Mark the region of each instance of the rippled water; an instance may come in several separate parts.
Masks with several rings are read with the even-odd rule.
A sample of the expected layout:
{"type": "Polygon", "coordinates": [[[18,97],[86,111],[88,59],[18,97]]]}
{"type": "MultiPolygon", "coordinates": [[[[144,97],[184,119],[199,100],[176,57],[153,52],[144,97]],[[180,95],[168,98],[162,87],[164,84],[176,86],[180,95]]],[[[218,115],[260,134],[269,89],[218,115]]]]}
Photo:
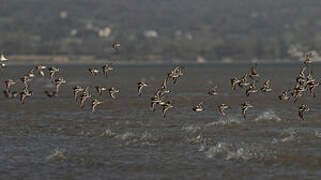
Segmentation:
{"type": "MultiPolygon", "coordinates": [[[[30,84],[34,93],[33,97],[27,99],[25,104],[21,105],[18,99],[8,99],[0,96],[0,174],[1,179],[125,179],[321,179],[321,118],[320,106],[321,94],[317,88],[317,99],[307,96],[295,102],[280,102],[277,97],[281,91],[294,86],[296,75],[302,65],[260,65],[256,68],[262,77],[257,86],[261,86],[264,79],[271,79],[273,92],[266,94],[261,93],[248,97],[239,89],[234,92],[230,89],[229,79],[234,76],[240,76],[249,71],[250,65],[185,65],[184,77],[170,87],[174,92],[168,97],[175,100],[175,108],[168,111],[167,120],[162,117],[160,109],[153,113],[149,108],[149,99],[173,66],[169,65],[155,66],[137,66],[115,65],[115,71],[110,74],[110,78],[106,79],[101,75],[94,78],[89,77],[88,67],[100,67],[100,65],[61,65],[62,71],[58,75],[63,75],[68,83],[62,87],[62,93],[60,97],[48,99],[42,91],[54,88],[47,78],[37,78],[30,84]],[[103,95],[104,103],[96,108],[96,113],[91,113],[88,105],[83,110],[74,102],[71,88],[77,84],[84,86],[89,85],[93,87],[97,85],[109,87],[114,86],[121,89],[117,99],[113,101],[107,94],[103,95]],[[192,106],[207,97],[207,90],[217,83],[219,95],[208,99],[205,105],[206,111],[198,113],[192,111],[192,106]],[[243,119],[240,112],[240,105],[245,99],[256,107],[249,110],[247,120],[243,119]],[[302,103],[310,104],[311,111],[305,114],[305,121],[300,120],[297,115],[297,108],[302,103]],[[142,97],[137,97],[136,83],[144,78],[151,86],[145,88],[142,97]],[[220,116],[216,106],[222,103],[230,105],[233,109],[227,110],[227,117],[220,116]]],[[[31,66],[9,66],[1,75],[2,88],[4,88],[3,81],[8,78],[17,79],[28,70],[31,66]]],[[[321,74],[320,65],[314,63],[311,67],[316,78],[321,74]]],[[[23,85],[20,84],[13,88],[19,91],[23,85]]]]}

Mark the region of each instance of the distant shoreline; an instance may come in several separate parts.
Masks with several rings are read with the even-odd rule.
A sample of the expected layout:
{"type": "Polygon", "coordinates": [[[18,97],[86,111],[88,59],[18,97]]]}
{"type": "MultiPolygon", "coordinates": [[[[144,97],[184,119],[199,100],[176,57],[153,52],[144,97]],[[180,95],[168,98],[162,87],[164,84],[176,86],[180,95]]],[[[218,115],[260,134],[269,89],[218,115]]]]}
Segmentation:
{"type": "MultiPolygon", "coordinates": [[[[108,64],[131,65],[167,65],[176,64],[197,65],[201,65],[232,64],[250,64],[255,62],[261,64],[298,64],[304,62],[302,61],[285,59],[271,60],[258,60],[254,61],[248,60],[244,60],[234,61],[236,60],[228,61],[223,61],[217,60],[201,62],[193,61],[187,60],[189,61],[181,61],[177,60],[171,61],[144,61],[130,60],[132,61],[124,60],[119,60],[115,61],[99,59],[95,59],[94,56],[45,56],[29,55],[27,56],[8,56],[9,60],[6,64],[9,65],[21,65],[44,64],[68,64],[72,65],[83,64],[104,64],[108,63],[108,64]]],[[[321,61],[317,61],[314,63],[320,63],[321,61]]]]}

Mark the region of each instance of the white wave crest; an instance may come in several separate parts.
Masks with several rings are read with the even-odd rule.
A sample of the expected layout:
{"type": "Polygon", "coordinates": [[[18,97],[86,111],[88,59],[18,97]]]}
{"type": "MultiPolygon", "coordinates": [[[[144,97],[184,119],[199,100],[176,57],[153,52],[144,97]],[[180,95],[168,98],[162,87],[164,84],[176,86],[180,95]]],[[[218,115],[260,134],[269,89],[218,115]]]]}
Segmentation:
{"type": "Polygon", "coordinates": [[[198,144],[202,142],[203,140],[203,139],[200,133],[198,136],[190,138],[188,138],[185,140],[187,143],[194,144],[198,144]]]}
{"type": "Polygon", "coordinates": [[[150,133],[145,131],[144,133],[140,134],[138,134],[130,132],[126,132],[122,134],[117,134],[110,131],[112,130],[108,129],[102,134],[102,136],[106,136],[117,139],[123,141],[124,141],[125,145],[128,145],[140,143],[146,145],[154,145],[152,144],[159,141],[159,138],[155,137],[150,133]]]}
{"type": "Polygon", "coordinates": [[[277,115],[274,111],[270,110],[262,112],[259,116],[254,119],[254,121],[270,121],[272,120],[277,121],[281,121],[281,118],[278,116],[277,115]]]}
{"type": "Polygon", "coordinates": [[[46,157],[48,158],[45,159],[49,160],[62,161],[66,159],[65,154],[64,156],[65,150],[66,149],[56,148],[53,154],[52,154],[46,157]]]}
{"type": "Polygon", "coordinates": [[[184,126],[183,125],[182,130],[188,132],[195,133],[200,130],[201,130],[201,127],[197,125],[191,125],[187,126],[184,126]]]}
{"type": "Polygon", "coordinates": [[[267,158],[273,158],[273,152],[267,149],[262,146],[258,146],[257,144],[250,145],[252,144],[240,144],[234,145],[226,143],[218,143],[218,144],[209,148],[205,153],[205,155],[209,158],[214,158],[220,157],[226,160],[241,160],[245,161],[252,160],[261,160],[267,158]]]}
{"type": "Polygon", "coordinates": [[[237,117],[229,115],[226,116],[222,116],[218,118],[218,120],[207,124],[206,126],[220,126],[218,125],[224,126],[226,125],[239,124],[243,122],[237,117]]]}
{"type": "Polygon", "coordinates": [[[124,134],[120,134],[115,136],[117,138],[123,140],[127,140],[134,139],[138,136],[135,135],[131,132],[125,132],[124,134]]]}
{"type": "Polygon", "coordinates": [[[272,143],[272,144],[281,143],[292,142],[297,140],[298,138],[297,130],[292,128],[287,128],[289,129],[285,129],[283,133],[286,135],[285,137],[277,139],[278,138],[273,138],[272,143]]]}
{"type": "Polygon", "coordinates": [[[106,129],[105,130],[100,136],[114,137],[116,136],[116,133],[112,132],[110,128],[106,129]]]}
{"type": "Polygon", "coordinates": [[[222,155],[226,154],[226,153],[229,149],[231,145],[223,142],[219,143],[216,144],[216,145],[209,148],[205,153],[205,154],[208,158],[212,158],[222,155]]]}
{"type": "Polygon", "coordinates": [[[315,130],[314,133],[314,134],[316,137],[321,138],[321,131],[319,131],[315,130]]]}

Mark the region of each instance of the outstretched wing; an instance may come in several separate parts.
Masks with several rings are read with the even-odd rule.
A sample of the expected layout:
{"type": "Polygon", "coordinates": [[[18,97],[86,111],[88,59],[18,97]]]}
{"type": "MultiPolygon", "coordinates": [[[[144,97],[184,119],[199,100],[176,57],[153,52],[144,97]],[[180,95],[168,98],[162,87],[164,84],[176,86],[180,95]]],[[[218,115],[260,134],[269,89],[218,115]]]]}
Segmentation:
{"type": "Polygon", "coordinates": [[[299,117],[303,120],[304,120],[304,116],[303,115],[304,111],[300,110],[298,112],[299,117]]]}

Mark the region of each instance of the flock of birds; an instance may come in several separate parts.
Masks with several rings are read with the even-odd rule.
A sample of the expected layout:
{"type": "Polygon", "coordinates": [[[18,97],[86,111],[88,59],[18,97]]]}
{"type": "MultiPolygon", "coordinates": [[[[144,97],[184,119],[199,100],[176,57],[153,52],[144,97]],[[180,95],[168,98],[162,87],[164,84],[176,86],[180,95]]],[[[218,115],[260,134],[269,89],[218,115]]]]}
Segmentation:
{"type": "MultiPolygon", "coordinates": [[[[47,72],[50,82],[55,86],[55,90],[51,91],[47,90],[43,92],[49,97],[55,97],[59,95],[59,91],[62,85],[66,83],[66,80],[61,76],[56,78],[56,73],[60,71],[60,69],[53,66],[49,67],[42,65],[37,65],[30,69],[27,73],[17,80],[9,79],[5,80],[5,89],[3,92],[5,96],[10,99],[18,97],[20,94],[20,100],[23,105],[25,102],[26,98],[31,97],[33,93],[30,89],[29,83],[37,76],[45,77],[47,72]],[[23,89],[19,92],[12,90],[12,87],[20,81],[23,85],[23,89]]],[[[305,94],[311,95],[316,98],[315,89],[320,84],[314,78],[311,70],[306,74],[309,69],[309,65],[312,63],[311,58],[311,52],[305,55],[304,65],[300,71],[296,78],[296,83],[293,88],[285,90],[278,96],[281,101],[289,101],[292,97],[294,102],[305,94]]],[[[168,110],[175,107],[173,101],[168,99],[167,94],[171,93],[168,87],[168,82],[172,81],[173,86],[184,75],[182,66],[177,66],[167,74],[160,86],[150,99],[151,109],[154,112],[159,106],[165,119],[168,110]]],[[[116,99],[120,90],[114,87],[108,88],[99,86],[95,86],[96,95],[93,94],[88,86],[84,88],[78,85],[72,88],[75,102],[82,108],[84,107],[87,102],[90,102],[91,108],[91,112],[94,112],[97,106],[103,104],[103,101],[96,97],[100,97],[104,91],[107,91],[111,98],[116,99]]],[[[237,90],[237,88],[244,89],[246,97],[259,92],[268,93],[272,91],[270,80],[266,80],[261,88],[257,88],[256,84],[261,75],[256,70],[256,64],[253,64],[249,73],[246,73],[240,78],[235,77],[230,79],[231,87],[232,90],[237,90]],[[248,81],[248,76],[251,80],[251,82],[248,81]]],[[[108,78],[110,72],[115,69],[109,64],[105,64],[100,70],[96,68],[90,68],[88,69],[90,76],[94,77],[101,73],[107,78],[108,78]]],[[[301,119],[304,120],[304,113],[310,110],[309,106],[305,104],[301,104],[298,108],[298,114],[301,119]]],[[[143,80],[137,83],[137,90],[138,96],[141,96],[145,87],[148,87],[148,83],[143,80]]],[[[246,113],[249,108],[255,107],[246,101],[241,104],[242,115],[246,120],[246,113]]],[[[192,110],[196,112],[201,112],[205,110],[204,105],[206,99],[197,104],[192,106],[192,110]]],[[[225,110],[230,108],[230,106],[223,104],[219,104],[217,107],[220,114],[224,116],[226,115],[225,110]]],[[[7,66],[5,62],[9,60],[2,53],[0,57],[0,70],[7,66]]],[[[218,95],[217,86],[215,86],[208,91],[208,97],[218,95]]],[[[117,50],[121,45],[117,42],[113,42],[112,47],[117,50]]]]}
{"type": "MultiPolygon", "coordinates": [[[[313,74],[311,69],[306,75],[306,72],[312,62],[311,58],[312,54],[308,52],[305,56],[304,65],[300,71],[296,78],[296,83],[294,87],[290,89],[285,90],[278,96],[279,100],[284,101],[289,101],[292,96],[294,104],[300,97],[306,94],[311,95],[315,98],[316,96],[315,92],[315,88],[319,86],[319,82],[318,82],[313,78],[313,74]]],[[[256,70],[256,64],[253,64],[251,68],[249,73],[245,73],[241,78],[234,77],[230,79],[231,87],[232,90],[236,90],[238,87],[245,90],[245,95],[248,96],[260,92],[264,93],[268,93],[272,91],[271,84],[271,80],[266,80],[261,88],[256,88],[256,83],[260,77],[260,74],[256,70]],[[247,81],[249,76],[252,81],[251,82],[247,81]]],[[[298,114],[301,119],[304,120],[304,113],[310,111],[309,106],[305,104],[301,104],[298,108],[298,114]]],[[[246,101],[241,104],[241,111],[242,115],[246,120],[246,113],[249,108],[255,107],[246,101]]],[[[225,104],[219,104],[218,107],[218,111],[224,116],[226,115],[225,110],[231,107],[225,104]]],[[[197,112],[205,111],[203,105],[205,101],[203,101],[198,104],[193,106],[193,110],[197,112]]],[[[208,94],[211,96],[217,95],[217,85],[209,90],[208,94]]]]}

